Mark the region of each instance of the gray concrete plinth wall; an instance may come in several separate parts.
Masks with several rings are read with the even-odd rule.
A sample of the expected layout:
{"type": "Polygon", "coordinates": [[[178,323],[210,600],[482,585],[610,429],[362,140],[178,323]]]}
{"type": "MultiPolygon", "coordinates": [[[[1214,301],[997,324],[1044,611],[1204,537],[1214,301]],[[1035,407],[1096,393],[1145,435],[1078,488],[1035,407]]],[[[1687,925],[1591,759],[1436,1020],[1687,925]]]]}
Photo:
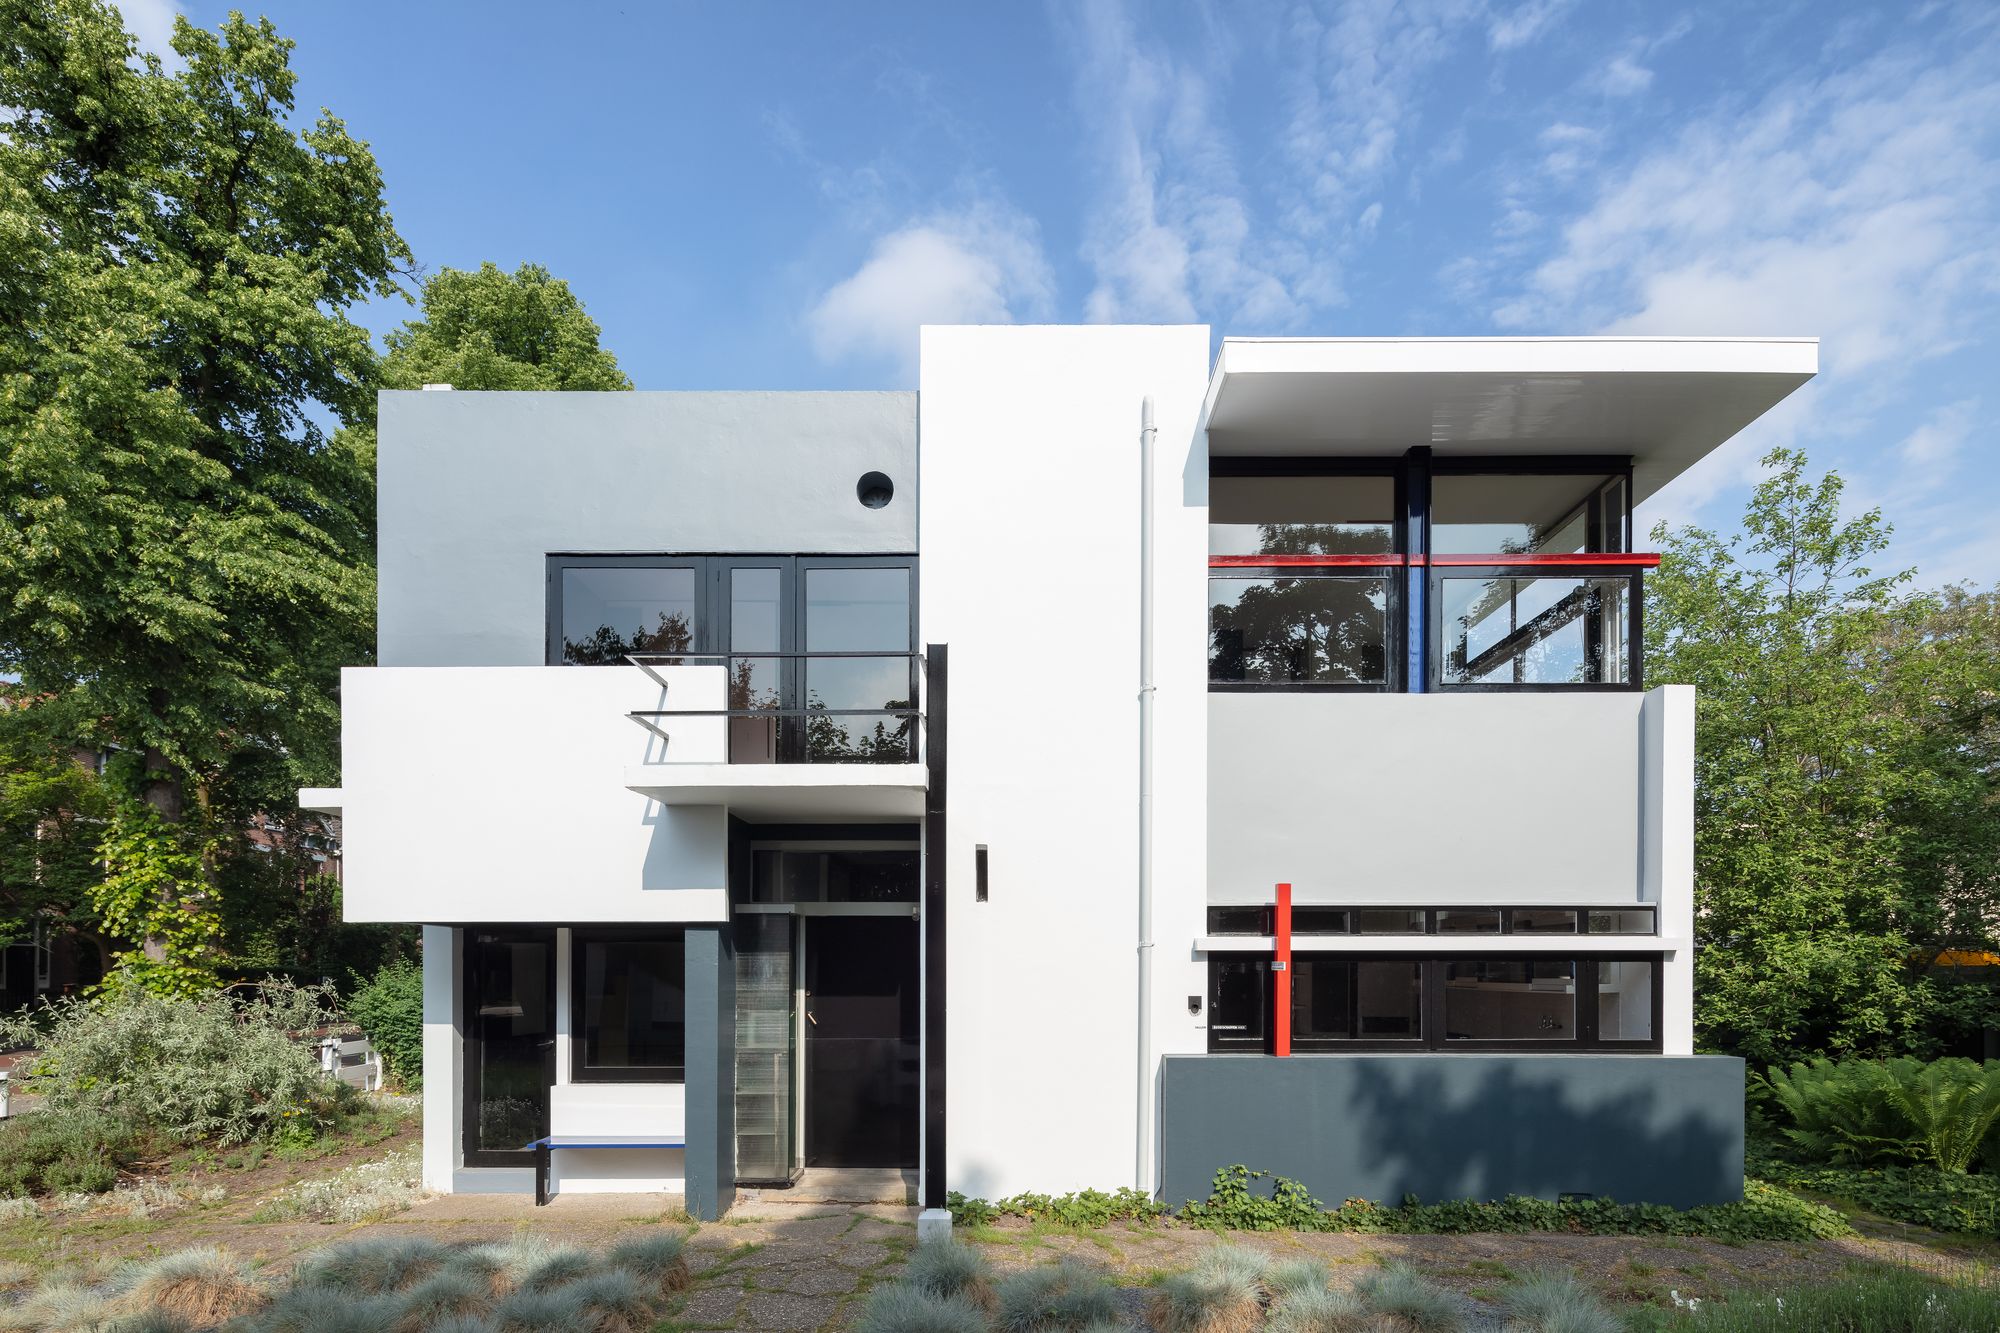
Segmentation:
{"type": "Polygon", "coordinates": [[[1215,1172],[1234,1163],[1298,1180],[1330,1206],[1350,1197],[1395,1203],[1411,1193],[1427,1201],[1572,1194],[1685,1207],[1739,1200],[1743,1182],[1744,1063],[1721,1056],[1407,1054],[1271,1056],[1245,1055],[1170,1056],[1164,1059],[1161,1095],[1162,1199],[1171,1204],[1208,1197],[1215,1172]]]}

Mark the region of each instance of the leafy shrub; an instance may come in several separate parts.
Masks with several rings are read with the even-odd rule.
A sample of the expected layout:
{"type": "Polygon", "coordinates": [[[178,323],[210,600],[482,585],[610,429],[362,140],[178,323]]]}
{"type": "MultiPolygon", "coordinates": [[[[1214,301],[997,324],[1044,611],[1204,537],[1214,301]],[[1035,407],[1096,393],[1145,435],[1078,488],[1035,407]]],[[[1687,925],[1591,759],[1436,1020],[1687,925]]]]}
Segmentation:
{"type": "Polygon", "coordinates": [[[958,1225],[984,1225],[1003,1215],[1050,1222],[1077,1229],[1095,1229],[1117,1220],[1151,1221],[1171,1211],[1143,1191],[1129,1186],[1107,1193],[1093,1188],[1057,1196],[1023,1193],[995,1202],[969,1198],[955,1191],[947,1195],[947,1207],[958,1225]]]}
{"type": "Polygon", "coordinates": [[[2000,1328],[2000,1294],[1990,1289],[1943,1282],[1914,1270],[1896,1269],[1856,1275],[1842,1281],[1823,1281],[1770,1293],[1734,1297],[1726,1302],[1704,1301],[1675,1324],[1696,1333],[1763,1333],[1780,1330],[1816,1333],[1827,1330],[1854,1330],[1869,1333],[1938,1333],[1945,1330],[1980,1330],[2000,1328]]]}
{"type": "Polygon", "coordinates": [[[412,1092],[421,1087],[423,1019],[422,966],[403,958],[387,963],[355,989],[345,1005],[347,1016],[368,1035],[374,1047],[383,1057],[387,1073],[412,1092]]]}
{"type": "Polygon", "coordinates": [[[1763,1081],[1785,1120],[1783,1135],[1809,1160],[1840,1164],[1923,1163],[1948,1172],[1964,1172],[1973,1164],[2000,1115],[2000,1061],[1985,1066],[1960,1058],[1929,1062],[1903,1057],[1880,1062],[1857,1060],[1838,1062],[1821,1059],[1768,1070],[1763,1081]]]}
{"type": "Polygon", "coordinates": [[[1116,1294],[1097,1272],[1072,1260],[1016,1272],[1002,1280],[997,1291],[997,1325],[1006,1333],[1077,1333],[1094,1325],[1119,1320],[1120,1310],[1116,1294]]]}
{"type": "Polygon", "coordinates": [[[116,1184],[120,1170],[135,1161],[141,1152],[140,1135],[125,1118],[101,1113],[70,1115],[31,1113],[0,1122],[0,1197],[105,1192],[116,1184]]]}
{"type": "Polygon", "coordinates": [[[1507,1316],[1510,1333],[1620,1333],[1625,1324],[1607,1308],[1599,1296],[1566,1274],[1549,1271],[1528,1272],[1510,1283],[1501,1296],[1501,1305],[1507,1316]]]}
{"type": "Polygon", "coordinates": [[[1268,1196],[1251,1188],[1253,1182],[1272,1177],[1236,1164],[1217,1171],[1208,1201],[1184,1205],[1179,1216],[1189,1223],[1214,1229],[1426,1234],[1550,1231],[1594,1234],[1708,1236],[1731,1241],[1824,1239],[1851,1233],[1838,1211],[1803,1199],[1785,1190],[1758,1180],[1746,1180],[1744,1201],[1682,1210],[1661,1205],[1617,1203],[1608,1199],[1551,1201],[1515,1195],[1491,1203],[1466,1200],[1424,1204],[1408,1196],[1399,1208],[1364,1200],[1350,1200],[1329,1211],[1299,1182],[1276,1176],[1268,1196]]]}
{"type": "Polygon", "coordinates": [[[1947,1173],[1928,1166],[1853,1167],[1799,1164],[1765,1157],[1754,1162],[1758,1172],[1782,1184],[1850,1201],[1886,1217],[1938,1230],[2000,1239],[2000,1178],[1984,1174],[1947,1173]]]}
{"type": "MultiPolygon", "coordinates": [[[[331,1018],[323,990],[267,981],[243,993],[214,993],[198,998],[172,998],[129,987],[91,999],[60,999],[42,1012],[47,1031],[25,1086],[45,1097],[45,1110],[57,1119],[114,1116],[179,1142],[235,1143],[332,1126],[353,1109],[356,1095],[351,1088],[322,1078],[315,1055],[293,1035],[331,1018]]],[[[0,1042],[23,1035],[20,1020],[0,1020],[0,1042]]]]}
{"type": "Polygon", "coordinates": [[[980,1308],[964,1297],[939,1295],[902,1281],[880,1287],[871,1293],[854,1327],[856,1333],[985,1333],[985,1317],[980,1308]]]}

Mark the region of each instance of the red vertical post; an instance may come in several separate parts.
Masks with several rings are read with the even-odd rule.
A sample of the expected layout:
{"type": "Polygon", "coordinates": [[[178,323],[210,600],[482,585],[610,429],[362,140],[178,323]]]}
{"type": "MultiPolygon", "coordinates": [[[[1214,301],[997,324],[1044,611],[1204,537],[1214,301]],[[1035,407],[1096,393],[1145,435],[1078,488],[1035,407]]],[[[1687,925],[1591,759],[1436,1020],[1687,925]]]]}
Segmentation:
{"type": "Polygon", "coordinates": [[[1281,1057],[1289,1056],[1291,1049],[1291,1034],[1292,886],[1288,882],[1276,885],[1273,1021],[1274,1029],[1274,1053],[1281,1057]]]}

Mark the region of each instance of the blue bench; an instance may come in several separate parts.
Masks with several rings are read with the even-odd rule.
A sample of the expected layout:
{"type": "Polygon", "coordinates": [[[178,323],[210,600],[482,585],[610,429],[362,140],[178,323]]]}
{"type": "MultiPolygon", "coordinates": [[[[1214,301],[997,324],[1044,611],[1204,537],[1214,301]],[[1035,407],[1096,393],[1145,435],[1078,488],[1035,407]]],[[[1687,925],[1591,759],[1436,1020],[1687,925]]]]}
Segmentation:
{"type": "Polygon", "coordinates": [[[535,1206],[546,1206],[549,1196],[548,1186],[552,1155],[555,1150],[588,1149],[685,1149],[685,1142],[649,1136],[592,1135],[547,1135],[532,1141],[525,1147],[535,1153],[535,1206]]]}

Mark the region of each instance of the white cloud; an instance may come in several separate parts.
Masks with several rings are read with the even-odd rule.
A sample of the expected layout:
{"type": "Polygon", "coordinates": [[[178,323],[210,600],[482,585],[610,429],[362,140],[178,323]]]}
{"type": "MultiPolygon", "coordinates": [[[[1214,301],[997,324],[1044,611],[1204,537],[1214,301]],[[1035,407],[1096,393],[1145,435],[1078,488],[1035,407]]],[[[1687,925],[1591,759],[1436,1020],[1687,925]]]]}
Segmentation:
{"type": "Polygon", "coordinates": [[[1829,367],[1843,370],[1920,359],[1949,349],[1966,318],[2000,289],[2000,230],[1995,208],[2000,172],[1994,141],[2000,126],[2000,85],[1994,51],[1974,49],[1949,66],[1927,68],[1892,53],[1830,78],[1788,82],[1747,112],[1700,119],[1655,152],[1605,177],[1585,210],[1563,229],[1559,246],[1493,313],[1497,323],[1509,328],[1594,327],[1613,332],[1715,334],[1821,334],[1829,367]]]}
{"type": "Polygon", "coordinates": [[[1526,0],[1508,12],[1494,17],[1488,27],[1489,44],[1495,51],[1505,51],[1527,45],[1537,39],[1550,24],[1572,7],[1574,0],[1526,0]]]}
{"type": "Polygon", "coordinates": [[[1594,162],[1597,149],[1603,137],[1598,129],[1559,121],[1541,132],[1539,142],[1545,151],[1541,167],[1545,172],[1559,179],[1572,177],[1594,162]]]}
{"type": "Polygon", "coordinates": [[[174,0],[116,0],[116,4],[128,30],[132,32],[142,50],[158,56],[171,68],[178,67],[179,58],[171,46],[175,19],[181,12],[174,0]]]}
{"type": "Polygon", "coordinates": [[[826,361],[860,359],[894,364],[909,383],[915,380],[918,326],[925,323],[1008,323],[1017,319],[1048,317],[1055,285],[1032,219],[993,201],[978,201],[964,208],[915,220],[877,239],[869,256],[854,273],[826,290],[805,318],[816,353],[826,361]]]}
{"type": "Polygon", "coordinates": [[[1969,439],[1974,425],[1978,399],[1966,399],[1938,408],[1896,446],[1896,454],[1903,463],[1914,468],[1935,469],[1953,458],[1969,439]]]}
{"type": "Polygon", "coordinates": [[[1629,55],[1621,54],[1614,57],[1601,68],[1593,72],[1585,81],[1585,88],[1608,97],[1625,97],[1644,92],[1651,86],[1654,78],[1653,71],[1639,64],[1629,55]]]}
{"type": "Polygon", "coordinates": [[[1085,318],[1097,322],[1136,321],[1192,322],[1208,314],[1229,322],[1265,327],[1290,327],[1302,313],[1277,251],[1268,252],[1253,241],[1252,220],[1228,141],[1217,125],[1211,105],[1214,77],[1141,38],[1121,0],[1093,0],[1075,10],[1058,11],[1059,21],[1071,25],[1066,45],[1078,53],[1074,96],[1101,171],[1082,250],[1096,281],[1084,304],[1085,318]]]}

